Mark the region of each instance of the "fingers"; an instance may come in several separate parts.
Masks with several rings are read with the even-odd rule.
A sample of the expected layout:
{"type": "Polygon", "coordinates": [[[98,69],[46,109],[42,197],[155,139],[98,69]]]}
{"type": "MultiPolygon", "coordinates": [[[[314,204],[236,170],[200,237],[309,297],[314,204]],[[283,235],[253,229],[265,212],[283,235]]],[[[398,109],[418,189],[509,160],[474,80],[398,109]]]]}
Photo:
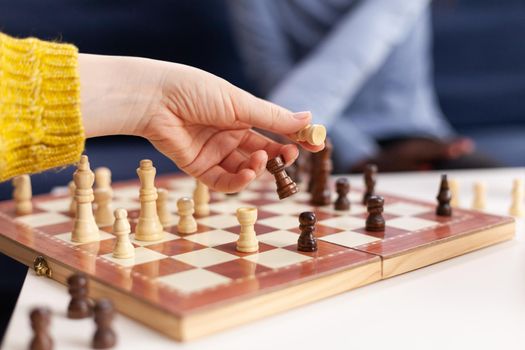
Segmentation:
{"type": "Polygon", "coordinates": [[[471,139],[467,138],[460,138],[455,140],[448,144],[447,143],[446,154],[447,158],[451,159],[455,159],[467,154],[469,154],[473,152],[475,148],[475,144],[471,139]]]}
{"type": "Polygon", "coordinates": [[[237,173],[230,173],[220,166],[216,165],[211,168],[200,176],[199,179],[201,181],[210,188],[217,191],[229,193],[238,192],[245,188],[248,184],[256,178],[256,174],[254,170],[246,168],[241,170],[237,173]]]}
{"type": "Polygon", "coordinates": [[[254,170],[256,176],[260,176],[264,172],[268,158],[268,157],[265,151],[261,150],[253,153],[248,156],[244,154],[238,150],[234,150],[232,153],[221,162],[220,166],[230,173],[237,173],[241,170],[246,168],[254,170]]]}
{"type": "Polygon", "coordinates": [[[245,135],[238,148],[247,154],[251,154],[259,150],[264,150],[267,154],[269,160],[279,155],[282,155],[284,161],[288,166],[297,159],[299,153],[297,148],[295,145],[291,144],[284,145],[272,140],[267,137],[260,134],[255,131],[251,130],[245,135]]]}
{"type": "Polygon", "coordinates": [[[294,113],[284,108],[272,103],[256,97],[240,89],[234,88],[231,94],[231,98],[234,108],[237,120],[249,125],[251,127],[255,127],[270,131],[279,134],[285,135],[295,133],[307,125],[311,122],[311,112],[302,112],[294,113]]]}

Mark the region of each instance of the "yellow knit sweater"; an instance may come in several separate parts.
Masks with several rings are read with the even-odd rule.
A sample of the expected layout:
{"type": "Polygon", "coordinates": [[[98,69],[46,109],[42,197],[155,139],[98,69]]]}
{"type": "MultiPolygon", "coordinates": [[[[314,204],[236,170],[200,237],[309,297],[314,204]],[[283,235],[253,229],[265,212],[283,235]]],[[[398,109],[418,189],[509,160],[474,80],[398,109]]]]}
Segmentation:
{"type": "Polygon", "coordinates": [[[17,39],[0,33],[0,182],[23,173],[32,173],[73,163],[79,159],[84,147],[84,134],[80,109],[80,87],[77,66],[78,50],[73,45],[41,41],[35,38],[17,39]]]}

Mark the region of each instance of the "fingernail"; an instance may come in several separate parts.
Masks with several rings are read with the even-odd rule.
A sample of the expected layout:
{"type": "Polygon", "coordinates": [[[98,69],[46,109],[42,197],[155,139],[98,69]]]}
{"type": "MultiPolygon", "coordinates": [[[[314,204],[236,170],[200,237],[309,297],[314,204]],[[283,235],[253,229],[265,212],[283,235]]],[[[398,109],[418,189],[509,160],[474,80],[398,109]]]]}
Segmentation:
{"type": "Polygon", "coordinates": [[[293,114],[293,117],[296,119],[302,120],[307,118],[311,116],[311,112],[309,111],[300,111],[302,112],[297,112],[293,114]]]}

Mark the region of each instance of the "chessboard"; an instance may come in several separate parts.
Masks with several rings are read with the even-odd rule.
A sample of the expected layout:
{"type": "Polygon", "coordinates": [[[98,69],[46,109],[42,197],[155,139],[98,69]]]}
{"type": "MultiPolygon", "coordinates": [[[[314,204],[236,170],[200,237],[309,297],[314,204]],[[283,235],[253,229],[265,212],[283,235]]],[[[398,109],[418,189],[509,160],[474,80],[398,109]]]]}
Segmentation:
{"type": "MultiPolygon", "coordinates": [[[[84,272],[90,279],[89,293],[92,298],[109,297],[119,311],[177,340],[189,340],[401,274],[512,238],[515,230],[513,218],[492,215],[477,211],[454,208],[452,217],[435,216],[435,204],[384,194],[384,215],[387,230],[380,232],[365,231],[366,208],[361,204],[363,194],[354,185],[349,195],[351,206],[349,211],[334,210],[333,205],[314,207],[309,204],[310,194],[304,189],[289,198],[279,201],[273,177],[262,177],[239,194],[229,195],[211,192],[210,216],[197,218],[197,233],[186,235],[177,233],[176,201],[183,196],[191,196],[195,185],[193,179],[179,175],[157,176],[156,187],[169,189],[168,205],[174,216],[173,225],[165,227],[165,236],[160,241],[146,242],[132,239],[136,257],[130,259],[114,259],[111,253],[116,240],[111,227],[101,227],[100,241],[81,244],[70,241],[74,218],[69,213],[70,198],[66,195],[47,194],[33,197],[33,213],[16,217],[13,201],[0,202],[0,251],[30,266],[34,266],[62,284],[73,272],[84,272]],[[258,253],[242,253],[235,250],[240,227],[234,212],[240,207],[257,207],[258,216],[255,228],[259,242],[258,253]],[[297,251],[299,213],[313,211],[317,218],[315,234],[318,241],[318,251],[309,253],[297,251]]],[[[114,198],[112,206],[128,210],[133,233],[139,213],[139,181],[113,183],[114,198]]]]}

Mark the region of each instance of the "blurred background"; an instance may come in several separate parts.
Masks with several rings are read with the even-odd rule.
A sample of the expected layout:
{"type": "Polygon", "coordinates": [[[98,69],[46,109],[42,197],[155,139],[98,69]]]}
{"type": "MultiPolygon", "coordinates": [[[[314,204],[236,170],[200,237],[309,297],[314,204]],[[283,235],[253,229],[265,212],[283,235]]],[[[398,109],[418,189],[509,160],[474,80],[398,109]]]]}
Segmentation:
{"type": "MultiPolygon", "coordinates": [[[[435,86],[439,102],[445,116],[458,133],[472,138],[480,151],[506,166],[525,166],[525,2],[521,0],[437,0],[432,3],[433,70],[435,86]]],[[[246,76],[225,1],[217,0],[140,1],[136,0],[73,0],[24,0],[10,1],[2,0],[0,4],[0,30],[7,34],[21,37],[30,36],[73,43],[78,46],[81,52],[110,55],[140,56],[187,64],[212,72],[249,91],[256,92],[256,84],[246,76]]],[[[176,171],[176,167],[143,139],[119,136],[88,140],[86,148],[93,167],[106,166],[111,168],[114,180],[134,178],[139,159],[152,158],[159,173],[176,171]]],[[[26,268],[0,256],[0,266],[3,271],[0,286],[0,333],[4,329],[23,279],[26,268]]],[[[73,168],[32,176],[34,194],[46,192],[55,186],[64,186],[70,181],[73,168]]],[[[0,200],[11,197],[11,184],[0,184],[0,200]]]]}

